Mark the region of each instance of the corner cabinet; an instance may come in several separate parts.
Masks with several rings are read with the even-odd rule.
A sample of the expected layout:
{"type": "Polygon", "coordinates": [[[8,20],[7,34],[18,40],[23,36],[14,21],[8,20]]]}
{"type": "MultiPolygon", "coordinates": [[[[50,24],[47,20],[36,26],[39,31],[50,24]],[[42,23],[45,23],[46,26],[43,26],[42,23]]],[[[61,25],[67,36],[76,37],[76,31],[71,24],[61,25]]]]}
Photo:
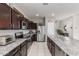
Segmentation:
{"type": "Polygon", "coordinates": [[[11,24],[12,26],[11,21],[11,9],[8,5],[4,3],[0,3],[0,29],[11,29],[12,28],[11,24]]]}

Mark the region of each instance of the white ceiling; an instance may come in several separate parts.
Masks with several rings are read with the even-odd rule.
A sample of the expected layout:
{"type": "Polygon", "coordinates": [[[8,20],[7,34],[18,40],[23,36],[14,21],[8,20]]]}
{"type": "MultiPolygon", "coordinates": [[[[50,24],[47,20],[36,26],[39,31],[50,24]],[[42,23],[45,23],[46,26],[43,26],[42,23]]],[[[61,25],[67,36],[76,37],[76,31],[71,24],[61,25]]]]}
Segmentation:
{"type": "Polygon", "coordinates": [[[18,8],[22,9],[25,14],[30,18],[33,18],[37,16],[35,16],[38,12],[40,16],[38,17],[45,17],[43,16],[48,17],[52,17],[51,14],[54,13],[55,14],[55,18],[59,19],[72,14],[79,12],[79,3],[48,3],[48,5],[42,5],[42,3],[15,3],[15,4],[18,8]]]}

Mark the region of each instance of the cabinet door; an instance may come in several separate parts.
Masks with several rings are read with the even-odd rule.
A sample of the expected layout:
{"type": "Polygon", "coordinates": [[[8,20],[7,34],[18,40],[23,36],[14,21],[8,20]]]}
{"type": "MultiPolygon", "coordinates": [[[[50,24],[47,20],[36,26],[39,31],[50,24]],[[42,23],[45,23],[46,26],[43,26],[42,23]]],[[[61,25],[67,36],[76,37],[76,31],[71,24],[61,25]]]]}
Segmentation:
{"type": "Polygon", "coordinates": [[[37,29],[37,24],[35,23],[31,23],[31,29],[37,29]]]}
{"type": "Polygon", "coordinates": [[[28,21],[28,25],[27,29],[33,29],[34,28],[33,23],[32,21],[28,21]]]}
{"type": "Polygon", "coordinates": [[[31,28],[29,26],[29,21],[27,21],[27,29],[31,28]]]}
{"type": "Polygon", "coordinates": [[[13,29],[20,29],[20,23],[19,16],[16,14],[14,10],[12,10],[12,21],[13,29]]]}
{"type": "Polygon", "coordinates": [[[28,25],[27,29],[31,29],[31,23],[32,22],[28,21],[28,25]]]}
{"type": "Polygon", "coordinates": [[[34,28],[32,29],[37,29],[37,24],[35,22],[33,26],[34,28]]]}
{"type": "Polygon", "coordinates": [[[49,38],[48,37],[49,41],[49,50],[51,54],[51,50],[52,48],[51,45],[52,47],[51,43],[51,39],[49,38]]]}
{"type": "Polygon", "coordinates": [[[48,37],[47,39],[47,43],[49,51],[50,51],[50,42],[48,37]]]}
{"type": "Polygon", "coordinates": [[[52,56],[55,56],[55,44],[48,36],[47,41],[47,45],[52,56]]]}
{"type": "Polygon", "coordinates": [[[27,40],[27,51],[30,45],[30,40],[27,40]]]}
{"type": "Polygon", "coordinates": [[[22,43],[21,46],[21,52],[20,50],[21,56],[26,56],[27,54],[27,48],[26,41],[22,43]]]}
{"type": "Polygon", "coordinates": [[[11,8],[7,5],[3,3],[0,3],[0,29],[10,29],[11,27],[11,8]]]}
{"type": "Polygon", "coordinates": [[[27,49],[25,44],[22,48],[21,46],[21,56],[26,56],[27,54],[27,49]]]}
{"type": "Polygon", "coordinates": [[[52,56],[55,56],[55,48],[52,44],[51,48],[51,52],[52,56]]]}
{"type": "Polygon", "coordinates": [[[32,41],[37,41],[37,34],[35,34],[31,37],[32,41]]]}

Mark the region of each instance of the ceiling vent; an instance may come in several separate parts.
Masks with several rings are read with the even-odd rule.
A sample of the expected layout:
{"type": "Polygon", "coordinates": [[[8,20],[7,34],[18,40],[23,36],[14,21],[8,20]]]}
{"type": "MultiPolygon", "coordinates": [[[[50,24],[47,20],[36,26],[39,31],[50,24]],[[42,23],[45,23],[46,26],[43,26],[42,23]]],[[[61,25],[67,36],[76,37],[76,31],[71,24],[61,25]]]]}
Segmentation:
{"type": "Polygon", "coordinates": [[[43,3],[43,5],[48,5],[48,3],[43,3]]]}

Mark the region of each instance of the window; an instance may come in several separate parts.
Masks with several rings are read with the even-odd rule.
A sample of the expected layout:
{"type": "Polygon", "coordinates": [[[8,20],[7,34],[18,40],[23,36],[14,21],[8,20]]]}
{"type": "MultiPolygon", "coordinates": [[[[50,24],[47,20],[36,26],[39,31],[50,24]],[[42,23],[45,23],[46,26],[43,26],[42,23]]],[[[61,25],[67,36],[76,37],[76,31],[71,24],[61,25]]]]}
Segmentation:
{"type": "Polygon", "coordinates": [[[54,28],[55,30],[54,26],[54,22],[48,22],[48,33],[50,34],[54,34],[54,28]]]}

